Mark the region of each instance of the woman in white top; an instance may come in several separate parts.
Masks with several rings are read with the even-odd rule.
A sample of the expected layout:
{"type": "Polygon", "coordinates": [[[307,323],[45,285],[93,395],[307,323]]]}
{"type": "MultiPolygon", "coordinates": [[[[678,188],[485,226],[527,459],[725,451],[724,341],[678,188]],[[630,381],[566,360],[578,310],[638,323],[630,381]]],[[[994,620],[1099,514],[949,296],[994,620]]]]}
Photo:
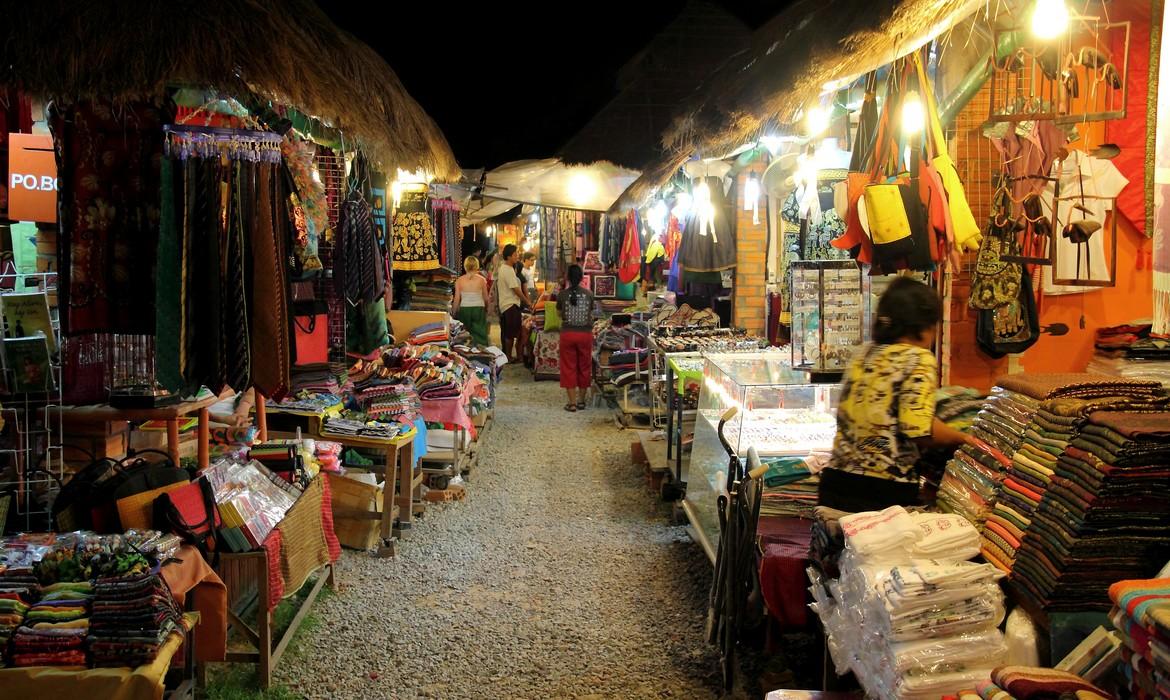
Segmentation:
{"type": "Polygon", "coordinates": [[[481,347],[489,346],[488,335],[487,314],[485,302],[488,295],[488,284],[486,279],[478,273],[480,266],[478,259],[472,255],[464,259],[465,274],[456,280],[453,305],[454,317],[463,323],[470,334],[475,345],[481,347]]]}

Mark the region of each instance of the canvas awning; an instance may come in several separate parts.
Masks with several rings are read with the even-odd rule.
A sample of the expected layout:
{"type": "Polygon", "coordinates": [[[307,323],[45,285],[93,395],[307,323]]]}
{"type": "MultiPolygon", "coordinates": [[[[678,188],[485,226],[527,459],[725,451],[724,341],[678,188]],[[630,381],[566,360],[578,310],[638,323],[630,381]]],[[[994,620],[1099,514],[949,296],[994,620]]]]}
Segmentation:
{"type": "MultiPolygon", "coordinates": [[[[520,204],[602,212],[610,209],[623,192],[638,178],[640,172],[620,167],[607,162],[598,162],[591,165],[569,166],[554,158],[517,161],[499,166],[486,174],[482,191],[482,201],[474,198],[465,208],[462,215],[465,225],[475,224],[503,213],[520,204]]],[[[462,186],[471,187],[466,177],[462,186]]]]}

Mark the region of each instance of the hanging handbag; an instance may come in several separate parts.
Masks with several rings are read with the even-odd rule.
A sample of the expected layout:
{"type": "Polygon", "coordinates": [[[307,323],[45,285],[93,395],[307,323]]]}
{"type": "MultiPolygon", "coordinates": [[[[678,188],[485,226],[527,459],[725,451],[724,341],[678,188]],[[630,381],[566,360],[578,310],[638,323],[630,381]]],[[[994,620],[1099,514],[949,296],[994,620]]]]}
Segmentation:
{"type": "Polygon", "coordinates": [[[830,243],[839,250],[847,250],[852,258],[866,264],[872,262],[872,248],[869,238],[862,225],[858,211],[858,203],[871,177],[870,172],[875,142],[880,123],[876,97],[876,72],[872,72],[866,76],[866,87],[847,178],[834,186],[834,207],[845,223],[845,232],[830,243]]]}
{"type": "Polygon", "coordinates": [[[158,529],[163,529],[179,536],[184,542],[196,546],[206,557],[216,550],[216,537],[222,522],[215,500],[210,482],[204,476],[199,476],[194,481],[159,496],[154,503],[154,520],[158,529]]]}
{"type": "Polygon", "coordinates": [[[1016,286],[1018,294],[1008,303],[993,309],[984,309],[980,311],[976,323],[976,340],[980,349],[993,358],[999,359],[1008,354],[1022,353],[1034,345],[1040,335],[1038,313],[1032,286],[1031,276],[1024,267],[1018,265],[1020,277],[1016,286]]]}
{"type": "Polygon", "coordinates": [[[1019,247],[1012,222],[1008,219],[1006,210],[1008,199],[1005,181],[1001,179],[993,206],[993,211],[986,235],[981,238],[981,245],[972,277],[969,307],[981,309],[993,309],[1006,305],[1019,298],[1022,266],[1017,263],[1005,261],[1003,257],[1019,255],[1019,247]]]}
{"type": "Polygon", "coordinates": [[[329,350],[328,307],[323,301],[294,302],[295,361],[294,366],[301,366],[328,363],[329,350]]]}
{"type": "Polygon", "coordinates": [[[919,83],[926,102],[927,119],[934,152],[931,161],[932,168],[937,172],[946,195],[946,200],[951,222],[950,238],[951,245],[960,252],[969,252],[978,250],[981,242],[981,230],[967,201],[964,189],[955,164],[948,153],[932,85],[929,81],[919,53],[914,51],[913,57],[919,78],[919,83]]]}

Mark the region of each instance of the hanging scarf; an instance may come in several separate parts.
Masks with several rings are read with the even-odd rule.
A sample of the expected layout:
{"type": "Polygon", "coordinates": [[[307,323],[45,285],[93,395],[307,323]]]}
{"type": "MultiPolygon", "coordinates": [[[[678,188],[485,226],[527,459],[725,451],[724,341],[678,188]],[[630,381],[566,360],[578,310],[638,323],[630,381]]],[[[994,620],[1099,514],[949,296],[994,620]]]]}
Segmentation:
{"type": "Polygon", "coordinates": [[[642,256],[638,214],[636,210],[631,210],[626,216],[625,234],[617,269],[620,281],[625,284],[633,283],[639,277],[642,256]]]}
{"type": "MultiPolygon", "coordinates": [[[[1159,119],[1156,136],[1155,163],[1155,193],[1153,270],[1154,274],[1154,314],[1153,333],[1165,336],[1170,334],[1170,128],[1165,119],[1159,119]]],[[[1161,81],[1170,80],[1170,49],[1164,40],[1159,67],[1161,81]]],[[[1158,105],[1158,115],[1170,114],[1170,89],[1164,88],[1159,90],[1158,105]]],[[[1170,36],[1170,11],[1163,17],[1162,37],[1170,36]]]]}

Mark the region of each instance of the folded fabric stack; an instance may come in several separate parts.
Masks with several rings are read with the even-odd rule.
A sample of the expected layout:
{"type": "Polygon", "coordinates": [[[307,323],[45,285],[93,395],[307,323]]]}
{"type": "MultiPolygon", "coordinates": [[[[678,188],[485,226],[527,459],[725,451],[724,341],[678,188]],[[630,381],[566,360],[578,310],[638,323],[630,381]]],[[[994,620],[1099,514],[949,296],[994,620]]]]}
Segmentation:
{"type": "Polygon", "coordinates": [[[375,421],[369,421],[365,422],[338,417],[325,419],[322,429],[323,436],[350,437],[360,437],[372,439],[390,440],[407,431],[409,428],[398,423],[386,423],[375,421]]]}
{"type": "Polygon", "coordinates": [[[15,632],[23,625],[25,616],[29,609],[30,590],[26,588],[8,588],[0,587],[0,669],[8,664],[7,651],[9,642],[15,632]]]}
{"type": "Polygon", "coordinates": [[[295,415],[318,416],[340,409],[343,400],[334,393],[314,393],[307,391],[301,391],[287,397],[280,402],[269,405],[269,409],[276,412],[287,413],[295,415]]]}
{"type": "Polygon", "coordinates": [[[1038,374],[1034,375],[1010,375],[1001,379],[998,385],[1017,394],[1017,402],[1032,409],[1029,416],[1018,414],[1009,427],[1017,432],[1014,451],[1004,453],[1012,456],[991,512],[986,514],[983,551],[988,560],[1005,572],[1012,572],[1017,552],[1038,506],[1051,481],[1057,458],[1073,436],[1084,415],[1095,408],[1109,405],[1153,408],[1164,400],[1162,387],[1152,382],[1128,381],[1094,374],[1038,374]]]}
{"type": "Polygon", "coordinates": [[[839,560],[840,580],[829,584],[831,599],[814,586],[815,607],[822,620],[839,673],[852,669],[870,697],[924,700],[954,693],[989,677],[1006,656],[1007,645],[998,627],[1004,616],[1003,596],[997,583],[1003,574],[990,565],[963,560],[977,552],[978,532],[960,515],[909,513],[898,506],[883,511],[850,515],[840,519],[847,551],[839,560]]]}
{"type": "Polygon", "coordinates": [[[810,551],[810,560],[827,576],[832,579],[839,578],[838,560],[844,549],[845,544],[840,519],[848,515],[848,513],[823,506],[816,506],[813,510],[813,524],[810,551]]]}
{"type": "Polygon", "coordinates": [[[622,313],[627,307],[631,305],[631,301],[616,299],[601,299],[597,301],[603,313],[607,314],[622,313]]]}
{"type": "Polygon", "coordinates": [[[454,276],[445,272],[413,275],[407,287],[407,293],[396,308],[417,311],[448,311],[454,298],[454,276]]]}
{"type": "Polygon", "coordinates": [[[1051,485],[1040,504],[1018,552],[1012,580],[1020,592],[1048,611],[1108,610],[1110,603],[1105,591],[1112,581],[1150,577],[1170,558],[1170,413],[1101,412],[1090,413],[1087,423],[1060,456],[1051,485]]]}
{"type": "Polygon", "coordinates": [[[936,391],[935,398],[935,416],[957,430],[966,431],[973,427],[976,418],[987,400],[987,396],[978,390],[959,386],[946,386],[936,391]]]}
{"type": "Polygon", "coordinates": [[[1139,700],[1162,698],[1170,698],[1170,579],[1120,580],[1109,587],[1109,596],[1114,605],[1111,617],[1124,643],[1122,651],[1124,663],[1121,667],[1135,698],[1139,700]]]}
{"type": "Polygon", "coordinates": [[[967,445],[962,446],[948,463],[938,491],[938,506],[944,511],[962,515],[981,528],[992,509],[1010,459],[1021,440],[1025,429],[1037,409],[1036,401],[997,386],[987,398],[968,431],[988,445],[990,452],[967,445]]]}
{"type": "Polygon", "coordinates": [[[345,377],[345,367],[340,365],[336,366],[325,364],[293,366],[290,371],[290,395],[338,394],[342,382],[339,377],[345,377]]]}
{"type": "Polygon", "coordinates": [[[93,610],[89,639],[89,648],[94,667],[136,667],[153,662],[166,639],[182,622],[182,614],[169,589],[157,574],[98,579],[94,586],[93,610]]]}
{"type": "Polygon", "coordinates": [[[1113,698],[1111,694],[1074,674],[1054,669],[1019,666],[1002,666],[993,670],[989,681],[985,680],[976,686],[978,695],[985,700],[1048,700],[1052,698],[1075,698],[1079,700],[1106,700],[1113,698]]]}
{"type": "Polygon", "coordinates": [[[1089,365],[1089,371],[1132,379],[1141,379],[1157,381],[1170,388],[1170,340],[1151,337],[1152,324],[1147,323],[1136,323],[1098,329],[1096,333],[1096,353],[1089,365]]]}
{"type": "Polygon", "coordinates": [[[819,475],[820,463],[824,460],[815,457],[771,457],[763,460],[768,466],[768,470],[763,478],[764,483],[760,508],[761,517],[787,516],[792,517],[813,518],[818,499],[819,475]]]}
{"type": "Polygon", "coordinates": [[[452,318],[450,325],[450,344],[453,346],[463,344],[469,344],[471,341],[471,336],[461,321],[452,318]]]}
{"type": "Polygon", "coordinates": [[[413,345],[445,345],[449,343],[450,339],[449,331],[446,324],[442,322],[434,322],[436,323],[425,324],[418,327],[411,331],[407,338],[407,342],[413,345]]]}
{"type": "Polygon", "coordinates": [[[22,624],[12,637],[12,665],[17,667],[36,666],[82,666],[86,665],[85,644],[90,622],[90,605],[94,591],[90,582],[76,583],[58,583],[45,587],[40,601],[28,607],[22,624]]]}

